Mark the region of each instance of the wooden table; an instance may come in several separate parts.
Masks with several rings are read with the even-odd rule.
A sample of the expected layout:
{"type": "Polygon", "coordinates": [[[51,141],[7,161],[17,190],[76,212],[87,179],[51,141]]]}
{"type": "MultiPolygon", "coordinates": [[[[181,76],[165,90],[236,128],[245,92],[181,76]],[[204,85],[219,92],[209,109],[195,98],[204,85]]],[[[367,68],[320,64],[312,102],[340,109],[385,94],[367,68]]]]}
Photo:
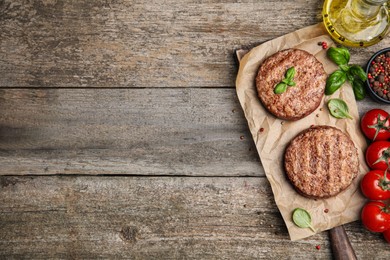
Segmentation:
{"type": "MultiPolygon", "coordinates": [[[[1,0],[0,8],[0,258],[68,258],[193,259],[329,259],[332,255],[328,234],[324,232],[298,242],[291,242],[283,221],[274,201],[235,91],[236,66],[232,50],[249,47],[321,21],[321,2],[305,0],[293,1],[271,1],[161,0],[141,1],[107,0],[85,1],[43,0],[39,1],[1,0]]],[[[380,235],[367,232],[358,221],[344,226],[359,259],[389,259],[389,248],[380,235]]],[[[363,65],[375,51],[389,46],[390,39],[386,38],[378,45],[364,49],[352,49],[352,63],[363,65]]],[[[359,104],[360,114],[375,107],[390,109],[367,98],[359,104]]]]}

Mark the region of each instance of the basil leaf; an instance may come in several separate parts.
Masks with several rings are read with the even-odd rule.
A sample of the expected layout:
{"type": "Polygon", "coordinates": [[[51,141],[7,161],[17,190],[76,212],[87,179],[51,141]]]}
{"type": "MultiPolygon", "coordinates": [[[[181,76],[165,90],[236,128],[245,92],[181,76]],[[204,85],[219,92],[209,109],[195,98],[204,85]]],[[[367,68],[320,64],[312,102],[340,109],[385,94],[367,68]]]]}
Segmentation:
{"type": "Polygon", "coordinates": [[[279,83],[275,86],[274,91],[275,94],[281,94],[285,92],[287,88],[287,84],[282,82],[280,83],[279,83]]]}
{"type": "Polygon", "coordinates": [[[296,86],[296,83],[295,82],[291,80],[292,81],[288,81],[287,84],[289,86],[296,86]]]}
{"type": "Polygon", "coordinates": [[[287,80],[288,79],[293,79],[293,76],[294,78],[296,72],[294,67],[290,67],[286,72],[285,76],[287,80]]]}
{"type": "Polygon", "coordinates": [[[342,119],[347,118],[352,119],[352,118],[349,114],[349,109],[346,103],[341,99],[330,99],[327,104],[331,115],[336,118],[342,119]]]}
{"type": "Polygon", "coordinates": [[[352,75],[357,77],[362,81],[368,80],[367,79],[367,75],[363,69],[358,65],[352,65],[349,70],[348,72],[352,75]]]}
{"type": "Polygon", "coordinates": [[[309,213],[305,210],[301,208],[295,208],[292,215],[293,222],[296,223],[294,224],[301,228],[309,228],[314,232],[315,232],[314,228],[312,226],[311,221],[311,217],[309,213]]]}
{"type": "Polygon", "coordinates": [[[279,83],[275,85],[274,92],[276,94],[280,94],[286,91],[289,85],[290,86],[295,86],[296,84],[293,80],[295,73],[296,72],[294,67],[290,67],[286,72],[285,74],[285,78],[279,83]]]}
{"type": "Polygon", "coordinates": [[[354,93],[355,98],[356,100],[360,100],[364,99],[364,98],[366,94],[364,83],[364,82],[359,79],[355,79],[357,80],[352,81],[352,85],[354,93]]]}
{"type": "Polygon", "coordinates": [[[346,80],[350,82],[351,83],[354,81],[355,77],[350,71],[347,71],[346,74],[346,80]]]}
{"type": "Polygon", "coordinates": [[[283,79],[282,82],[283,83],[287,84],[289,86],[294,86],[297,84],[295,82],[290,79],[283,79]]]}
{"type": "Polygon", "coordinates": [[[330,47],[327,52],[327,56],[338,65],[344,65],[349,63],[350,58],[350,54],[348,50],[344,47],[330,47]]]}
{"type": "Polygon", "coordinates": [[[350,68],[350,66],[346,64],[343,64],[339,65],[340,69],[345,72],[348,72],[350,68]]]}
{"type": "Polygon", "coordinates": [[[346,81],[346,77],[347,77],[345,72],[341,70],[338,70],[334,72],[327,78],[325,90],[325,92],[326,95],[331,95],[340,88],[345,81],[346,81]]]}

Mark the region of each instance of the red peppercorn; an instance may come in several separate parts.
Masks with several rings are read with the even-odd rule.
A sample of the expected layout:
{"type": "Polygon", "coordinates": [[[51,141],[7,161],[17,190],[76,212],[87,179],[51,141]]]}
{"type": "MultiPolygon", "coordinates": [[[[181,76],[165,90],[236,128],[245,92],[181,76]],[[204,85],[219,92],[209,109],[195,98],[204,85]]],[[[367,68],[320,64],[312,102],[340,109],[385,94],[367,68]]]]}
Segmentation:
{"type": "Polygon", "coordinates": [[[317,250],[320,250],[321,248],[320,244],[319,246],[318,244],[316,247],[317,250]]]}

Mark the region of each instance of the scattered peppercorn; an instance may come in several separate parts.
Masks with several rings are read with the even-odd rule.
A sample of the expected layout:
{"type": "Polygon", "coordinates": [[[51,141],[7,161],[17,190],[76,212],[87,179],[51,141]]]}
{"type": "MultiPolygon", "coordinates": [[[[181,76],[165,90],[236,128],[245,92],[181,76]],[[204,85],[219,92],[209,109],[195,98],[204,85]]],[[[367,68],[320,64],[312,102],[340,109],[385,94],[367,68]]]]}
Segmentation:
{"type": "Polygon", "coordinates": [[[260,128],[259,132],[263,132],[264,130],[264,128],[260,128]]]}
{"type": "Polygon", "coordinates": [[[240,140],[243,140],[244,138],[244,136],[240,136],[240,140]]]}
{"type": "Polygon", "coordinates": [[[316,245],[316,249],[319,250],[321,249],[321,246],[320,245],[316,245]]]}
{"type": "Polygon", "coordinates": [[[330,210],[326,208],[325,210],[324,208],[324,213],[328,213],[329,211],[330,210]]]}
{"type": "Polygon", "coordinates": [[[321,45],[323,49],[327,49],[328,47],[328,46],[327,42],[323,41],[324,42],[318,42],[318,44],[320,47],[321,45]]]}
{"type": "Polygon", "coordinates": [[[390,51],[388,51],[378,55],[369,65],[370,66],[368,72],[367,76],[370,86],[375,93],[383,99],[390,100],[390,51]]]}
{"type": "Polygon", "coordinates": [[[318,46],[322,46],[322,49],[327,49],[328,47],[328,43],[326,42],[318,42],[318,44],[317,42],[318,46]]]}

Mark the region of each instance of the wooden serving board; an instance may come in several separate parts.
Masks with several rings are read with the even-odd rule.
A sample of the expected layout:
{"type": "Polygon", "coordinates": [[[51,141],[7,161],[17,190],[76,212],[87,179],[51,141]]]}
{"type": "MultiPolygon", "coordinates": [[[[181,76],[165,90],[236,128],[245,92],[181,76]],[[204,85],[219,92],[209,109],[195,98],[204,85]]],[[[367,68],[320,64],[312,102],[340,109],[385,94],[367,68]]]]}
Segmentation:
{"type": "MultiPolygon", "coordinates": [[[[344,260],[346,259],[351,260],[355,260],[357,259],[356,255],[342,224],[341,226],[335,227],[329,230],[329,235],[334,259],[339,260],[344,260]]],[[[238,65],[242,59],[250,50],[246,49],[236,49],[234,52],[234,56],[238,65]]]]}

